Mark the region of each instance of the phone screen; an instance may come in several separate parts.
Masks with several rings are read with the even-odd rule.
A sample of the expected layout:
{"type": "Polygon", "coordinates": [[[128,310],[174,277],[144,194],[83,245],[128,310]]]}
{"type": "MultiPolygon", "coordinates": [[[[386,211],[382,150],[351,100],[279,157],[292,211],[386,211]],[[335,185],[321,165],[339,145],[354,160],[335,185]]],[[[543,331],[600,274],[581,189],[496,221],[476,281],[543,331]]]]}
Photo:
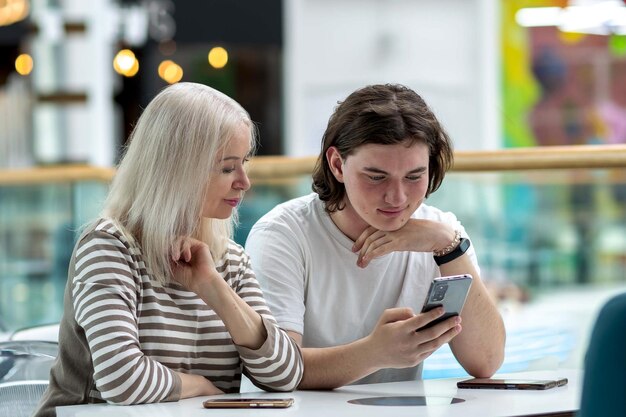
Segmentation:
{"type": "Polygon", "coordinates": [[[295,399],[291,398],[221,398],[219,399],[213,399],[205,400],[203,403],[204,408],[286,408],[292,405],[295,399]]]}
{"type": "Polygon", "coordinates": [[[567,378],[561,378],[549,380],[519,379],[500,379],[478,378],[457,382],[457,388],[484,389],[507,389],[530,390],[543,390],[565,385],[566,385],[568,381],[567,378]]]}

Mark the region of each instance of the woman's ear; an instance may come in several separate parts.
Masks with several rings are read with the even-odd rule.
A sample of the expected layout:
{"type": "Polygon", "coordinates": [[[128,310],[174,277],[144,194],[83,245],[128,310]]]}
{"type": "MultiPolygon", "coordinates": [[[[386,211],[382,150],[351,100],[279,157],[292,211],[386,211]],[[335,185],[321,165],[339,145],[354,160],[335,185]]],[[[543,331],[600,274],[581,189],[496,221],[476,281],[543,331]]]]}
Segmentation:
{"type": "Polygon", "coordinates": [[[343,160],[339,152],[336,147],[332,146],[327,149],[326,154],[326,158],[329,165],[331,171],[335,177],[337,181],[343,183],[343,160]]]}

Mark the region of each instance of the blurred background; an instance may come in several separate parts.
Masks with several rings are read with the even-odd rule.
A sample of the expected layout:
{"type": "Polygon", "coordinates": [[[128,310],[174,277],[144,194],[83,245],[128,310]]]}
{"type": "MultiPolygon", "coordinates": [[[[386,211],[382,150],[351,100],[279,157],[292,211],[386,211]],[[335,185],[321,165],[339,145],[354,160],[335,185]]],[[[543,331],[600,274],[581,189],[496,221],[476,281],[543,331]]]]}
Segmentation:
{"type": "MultiPolygon", "coordinates": [[[[165,86],[182,80],[207,84],[233,97],[248,110],[260,129],[259,155],[292,158],[318,155],[322,132],[335,105],[352,91],[369,83],[405,83],[424,97],[448,130],[458,151],[487,152],[513,148],[571,146],[608,147],[626,143],[626,6],[624,1],[560,0],[63,0],[0,0],[0,339],[21,329],[60,321],[68,263],[79,228],[98,214],[112,173],[131,129],[145,105],[165,86]]],[[[541,169],[509,170],[485,166],[477,172],[455,169],[428,202],[458,215],[475,243],[483,273],[499,302],[509,331],[504,371],[580,366],[591,324],[600,305],[613,293],[626,290],[626,183],[623,166],[585,168],[585,152],[580,152],[583,167],[564,169],[548,164],[541,169]]],[[[235,238],[242,245],[253,222],[276,204],[311,191],[309,175],[290,176],[278,173],[272,178],[256,179],[240,210],[241,223],[235,238]]],[[[463,374],[445,348],[428,360],[425,378],[463,374]]],[[[616,148],[615,153],[626,157],[626,148],[616,148]]]]}

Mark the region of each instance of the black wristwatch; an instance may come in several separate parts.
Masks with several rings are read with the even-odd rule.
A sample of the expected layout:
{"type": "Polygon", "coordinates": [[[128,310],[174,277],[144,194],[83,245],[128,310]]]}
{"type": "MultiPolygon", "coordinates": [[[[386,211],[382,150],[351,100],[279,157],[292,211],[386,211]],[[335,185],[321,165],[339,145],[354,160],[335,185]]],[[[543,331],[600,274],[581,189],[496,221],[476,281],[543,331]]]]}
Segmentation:
{"type": "Polygon", "coordinates": [[[449,253],[441,256],[433,256],[435,261],[439,266],[447,263],[461,256],[467,251],[470,246],[470,240],[466,238],[461,238],[457,247],[449,253]]]}

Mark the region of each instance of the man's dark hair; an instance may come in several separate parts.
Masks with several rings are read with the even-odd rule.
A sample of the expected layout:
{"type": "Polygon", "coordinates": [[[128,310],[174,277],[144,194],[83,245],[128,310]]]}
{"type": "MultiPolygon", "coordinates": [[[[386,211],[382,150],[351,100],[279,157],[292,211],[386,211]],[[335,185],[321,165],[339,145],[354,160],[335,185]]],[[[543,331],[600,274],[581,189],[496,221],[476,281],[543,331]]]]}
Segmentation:
{"type": "Polygon", "coordinates": [[[409,147],[418,143],[426,144],[429,150],[429,184],[426,197],[439,188],[447,170],[451,167],[453,160],[452,144],[450,138],[426,103],[417,93],[405,86],[396,84],[366,86],[352,93],[343,101],[339,103],[330,119],[322,140],[322,148],[313,173],[313,189],[325,203],[326,210],[330,213],[344,209],[345,186],[334,177],[326,157],[327,150],[332,146],[336,147],[340,155],[344,159],[356,151],[360,146],[368,144],[380,144],[384,145],[403,144],[409,147]]]}

